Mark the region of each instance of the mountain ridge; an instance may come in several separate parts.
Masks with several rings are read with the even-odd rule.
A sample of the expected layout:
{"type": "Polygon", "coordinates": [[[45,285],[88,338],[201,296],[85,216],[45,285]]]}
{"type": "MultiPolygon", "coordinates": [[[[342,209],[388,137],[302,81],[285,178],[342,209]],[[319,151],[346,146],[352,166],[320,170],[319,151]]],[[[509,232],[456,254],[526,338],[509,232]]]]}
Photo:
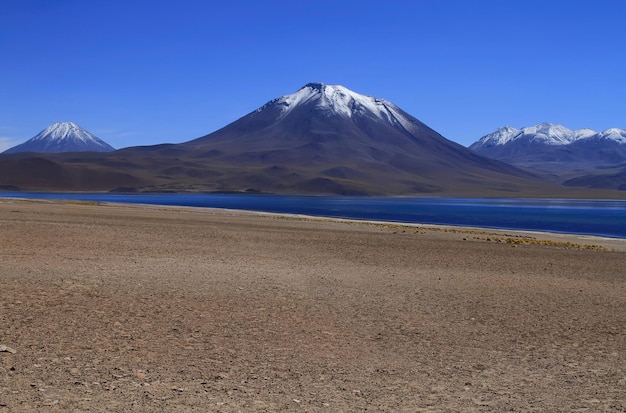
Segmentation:
{"type": "Polygon", "coordinates": [[[589,139],[604,139],[622,144],[626,144],[626,130],[615,128],[610,128],[600,132],[587,128],[572,130],[561,125],[545,122],[540,124],[519,129],[508,126],[502,127],[493,132],[482,137],[468,148],[480,152],[483,148],[509,145],[517,141],[526,139],[538,143],[544,143],[552,146],[567,145],[572,143],[589,139]]]}
{"type": "Polygon", "coordinates": [[[502,127],[473,143],[468,148],[480,154],[543,175],[547,178],[566,186],[605,189],[626,190],[626,130],[611,128],[599,132],[589,129],[572,130],[563,126],[545,122],[541,124],[522,128],[502,127]]]}

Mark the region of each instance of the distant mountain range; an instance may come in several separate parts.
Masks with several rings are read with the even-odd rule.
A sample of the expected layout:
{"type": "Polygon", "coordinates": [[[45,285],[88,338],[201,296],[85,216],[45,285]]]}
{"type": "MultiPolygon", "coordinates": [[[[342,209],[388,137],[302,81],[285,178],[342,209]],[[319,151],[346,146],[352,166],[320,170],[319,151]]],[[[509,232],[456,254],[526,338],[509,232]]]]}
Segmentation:
{"type": "Polygon", "coordinates": [[[626,161],[626,130],[614,128],[599,132],[588,129],[571,130],[563,126],[550,123],[543,123],[538,125],[518,129],[507,126],[500,128],[494,132],[483,137],[469,147],[474,151],[489,157],[506,161],[512,163],[556,161],[561,162],[590,162],[595,165],[599,163],[614,164],[626,161]]]}
{"type": "Polygon", "coordinates": [[[43,153],[82,152],[107,152],[115,150],[113,147],[76,124],[72,122],[58,122],[53,124],[26,142],[8,149],[4,153],[34,152],[43,153]]]}
{"type": "Polygon", "coordinates": [[[125,148],[113,152],[31,153],[13,153],[0,156],[0,187],[8,189],[55,190],[103,190],[123,192],[179,191],[238,192],[300,194],[380,195],[529,196],[596,196],[578,194],[532,171],[489,158],[449,140],[387,100],[359,94],[342,86],[311,82],[294,93],[274,99],[236,121],[213,133],[184,143],[125,148]]]}
{"type": "Polygon", "coordinates": [[[626,189],[626,130],[614,128],[599,132],[588,129],[571,130],[563,126],[550,123],[544,123],[519,129],[509,127],[503,127],[483,137],[473,144],[469,148],[479,154],[539,173],[545,174],[567,186],[613,189],[626,189]]]}

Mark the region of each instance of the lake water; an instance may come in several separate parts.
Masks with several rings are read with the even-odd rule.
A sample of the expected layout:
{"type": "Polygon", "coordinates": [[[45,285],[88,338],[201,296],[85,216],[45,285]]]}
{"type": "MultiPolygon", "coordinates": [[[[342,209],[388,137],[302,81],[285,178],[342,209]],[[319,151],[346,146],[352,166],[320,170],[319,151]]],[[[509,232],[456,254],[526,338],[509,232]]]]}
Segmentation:
{"type": "Polygon", "coordinates": [[[614,200],[506,199],[440,198],[394,197],[298,196],[243,194],[119,194],[0,192],[0,197],[12,197],[46,199],[84,200],[89,201],[222,208],[368,220],[484,227],[490,228],[541,231],[605,236],[617,238],[626,238],[626,201],[614,200]]]}

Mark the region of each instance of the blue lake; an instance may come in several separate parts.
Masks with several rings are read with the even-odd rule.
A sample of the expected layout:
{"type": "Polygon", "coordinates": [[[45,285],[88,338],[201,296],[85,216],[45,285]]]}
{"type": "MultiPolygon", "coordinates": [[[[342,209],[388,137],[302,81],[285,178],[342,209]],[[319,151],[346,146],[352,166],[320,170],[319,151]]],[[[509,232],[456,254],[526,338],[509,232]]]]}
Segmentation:
{"type": "Polygon", "coordinates": [[[527,230],[607,236],[617,238],[626,238],[626,200],[568,200],[546,199],[504,199],[385,197],[305,196],[242,194],[147,194],[57,193],[0,192],[0,197],[12,197],[46,199],[85,200],[89,201],[237,209],[255,211],[312,215],[316,216],[385,221],[482,227],[504,229],[527,230]]]}

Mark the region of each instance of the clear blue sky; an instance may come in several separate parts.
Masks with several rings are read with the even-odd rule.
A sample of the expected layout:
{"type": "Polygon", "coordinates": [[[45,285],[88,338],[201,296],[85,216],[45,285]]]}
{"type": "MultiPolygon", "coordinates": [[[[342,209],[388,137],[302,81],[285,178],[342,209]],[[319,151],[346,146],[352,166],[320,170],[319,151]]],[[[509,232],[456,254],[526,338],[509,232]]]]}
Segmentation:
{"type": "Polygon", "coordinates": [[[278,96],[288,94],[313,81],[343,85],[359,93],[388,99],[453,141],[466,145],[501,126],[524,127],[547,121],[574,129],[588,127],[599,131],[611,127],[626,128],[626,0],[494,0],[388,0],[209,1],[201,0],[0,0],[0,150],[24,142],[55,121],[73,121],[116,147],[186,141],[215,131],[278,96]]]}

